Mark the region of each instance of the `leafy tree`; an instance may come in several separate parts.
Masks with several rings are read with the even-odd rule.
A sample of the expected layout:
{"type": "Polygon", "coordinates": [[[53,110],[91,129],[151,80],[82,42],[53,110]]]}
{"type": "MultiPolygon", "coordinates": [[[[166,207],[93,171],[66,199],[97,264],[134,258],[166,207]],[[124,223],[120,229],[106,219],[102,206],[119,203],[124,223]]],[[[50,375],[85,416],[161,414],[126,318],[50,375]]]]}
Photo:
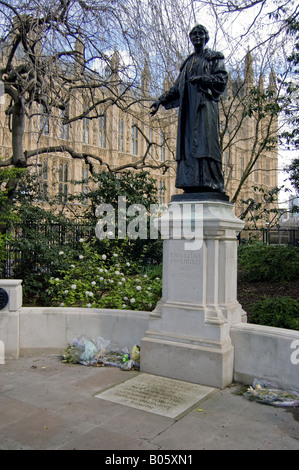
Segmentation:
{"type": "Polygon", "coordinates": [[[31,194],[29,200],[25,198],[21,198],[19,203],[15,208],[15,217],[9,221],[6,226],[6,232],[3,236],[3,249],[2,266],[0,266],[2,276],[22,279],[23,283],[24,301],[33,304],[35,301],[42,302],[44,297],[44,292],[50,277],[55,274],[58,269],[63,269],[62,258],[58,255],[62,250],[66,253],[71,253],[76,250],[75,225],[73,222],[55,214],[53,210],[46,210],[30,202],[31,194]],[[7,254],[9,254],[7,266],[3,264],[6,258],[7,254]]]}
{"type": "MultiPolygon", "coordinates": [[[[139,260],[141,264],[152,263],[160,263],[162,259],[162,247],[160,237],[151,240],[151,222],[154,215],[153,210],[158,208],[157,188],[155,180],[145,171],[134,173],[131,171],[125,171],[120,174],[108,172],[102,172],[89,178],[94,188],[97,188],[79,196],[71,196],[70,201],[75,199],[86,203],[86,209],[83,213],[82,217],[90,226],[95,227],[98,221],[97,208],[102,204],[109,203],[113,209],[114,221],[114,228],[110,247],[110,251],[114,249],[115,244],[127,252],[132,260],[139,260]],[[146,211],[146,233],[140,238],[141,228],[137,223],[136,232],[136,238],[133,240],[127,236],[127,229],[129,225],[141,213],[138,209],[139,205],[146,211]],[[128,210],[131,206],[133,213],[128,215],[128,210]],[[119,235],[121,229],[126,232],[119,235]],[[123,211],[119,211],[121,203],[123,211]]],[[[105,250],[109,249],[106,242],[105,250]]],[[[101,217],[106,216],[104,212],[101,217]]],[[[98,244],[101,245],[100,239],[98,244]]],[[[107,237],[109,240],[109,233],[107,237]]]]}
{"type": "MultiPolygon", "coordinates": [[[[282,137],[286,142],[288,146],[295,148],[299,148],[299,86],[298,82],[299,48],[299,16],[298,5],[297,10],[293,16],[289,17],[286,21],[288,33],[293,40],[293,48],[292,52],[287,58],[291,68],[291,77],[286,83],[286,102],[285,113],[288,119],[288,126],[286,131],[282,133],[282,137]]],[[[294,167],[289,169],[293,172],[294,167]]]]}
{"type": "MultiPolygon", "coordinates": [[[[274,40],[280,40],[279,52],[284,52],[284,56],[278,57],[280,79],[285,93],[284,98],[280,103],[280,107],[279,111],[283,111],[288,118],[289,129],[285,130],[281,132],[281,137],[287,140],[288,144],[292,144],[298,147],[298,125],[299,121],[298,110],[298,81],[295,79],[298,73],[299,55],[299,11],[298,4],[292,0],[287,0],[283,2],[276,1],[266,2],[262,0],[231,1],[213,0],[212,3],[218,14],[218,20],[220,24],[220,29],[223,31],[228,20],[238,19],[243,20],[247,14],[251,22],[249,27],[242,35],[243,40],[247,40],[251,34],[256,38],[254,49],[258,48],[261,43],[264,48],[274,40]],[[269,27],[266,34],[262,36],[259,33],[259,29],[263,27],[267,22],[269,27]],[[284,76],[282,67],[289,72],[284,76]]],[[[236,38],[232,38],[227,31],[226,35],[233,43],[236,38]]],[[[244,29],[248,26],[244,24],[244,29]]]]}
{"type": "Polygon", "coordinates": [[[24,175],[24,170],[15,168],[7,168],[3,169],[0,169],[0,272],[6,256],[6,252],[7,230],[10,225],[21,221],[17,214],[16,206],[12,205],[12,200],[15,195],[15,187],[16,181],[20,181],[20,180],[24,175]]]}
{"type": "MultiPolygon", "coordinates": [[[[83,215],[83,217],[94,222],[96,221],[96,209],[99,204],[109,202],[117,211],[118,199],[119,196],[124,196],[128,204],[143,204],[149,212],[150,204],[158,204],[157,189],[154,178],[150,176],[149,172],[144,171],[136,173],[129,171],[125,171],[120,174],[105,172],[101,172],[90,177],[89,181],[91,182],[93,187],[96,188],[78,196],[71,196],[69,200],[78,200],[81,202],[86,202],[86,198],[89,202],[83,215]]],[[[81,185],[82,181],[77,183],[81,185]]]]}
{"type": "MultiPolygon", "coordinates": [[[[135,274],[141,270],[145,273],[150,263],[159,266],[162,259],[162,244],[159,238],[151,240],[150,233],[149,220],[151,205],[157,205],[157,190],[154,180],[145,172],[135,174],[131,172],[124,172],[120,178],[114,173],[104,172],[92,178],[99,188],[84,195],[90,202],[86,207],[86,211],[81,220],[68,219],[56,211],[55,200],[46,211],[38,199],[38,188],[24,169],[6,169],[1,171],[4,179],[4,173],[14,177],[21,172],[22,177],[19,181],[18,201],[15,205],[13,214],[9,218],[9,203],[3,218],[3,234],[0,245],[2,260],[2,273],[6,278],[8,274],[23,280],[25,302],[34,303],[48,302],[49,298],[45,291],[49,285],[50,278],[60,276],[68,267],[71,259],[77,259],[82,249],[81,239],[85,240],[89,247],[89,253],[94,253],[95,259],[99,259],[104,253],[108,259],[106,263],[114,259],[113,254],[117,252],[122,263],[126,261],[131,262],[131,271],[135,274]],[[95,237],[95,228],[98,221],[96,214],[96,209],[101,203],[109,201],[118,215],[118,195],[125,196],[127,207],[134,204],[140,204],[148,210],[146,239],[139,239],[137,226],[137,238],[133,240],[126,236],[118,241],[117,218],[116,216],[116,239],[105,238],[100,240],[95,237]],[[4,272],[4,263],[7,249],[9,249],[11,266],[5,267],[10,269],[10,273],[4,272]]],[[[127,221],[134,219],[134,213],[127,221]]],[[[4,190],[0,194],[5,195],[4,190]]]]}
{"type": "Polygon", "coordinates": [[[299,191],[299,159],[297,158],[293,160],[290,165],[287,166],[286,170],[289,174],[289,178],[291,183],[296,190],[297,191],[299,191]]]}
{"type": "Polygon", "coordinates": [[[14,191],[16,181],[20,182],[23,177],[24,177],[25,171],[21,169],[13,168],[7,168],[3,169],[0,169],[0,232],[2,227],[6,228],[8,223],[16,220],[17,219],[15,207],[12,206],[12,198],[15,197],[14,191]]]}
{"type": "MultiPolygon", "coordinates": [[[[223,115],[221,138],[223,151],[228,154],[228,158],[225,164],[231,171],[227,172],[226,185],[234,178],[234,164],[230,155],[234,153],[234,148],[240,144],[246,147],[247,162],[240,175],[238,183],[233,192],[231,200],[234,203],[241,198],[242,191],[249,177],[256,167],[257,162],[270,151],[277,152],[278,132],[278,115],[281,109],[281,98],[278,92],[274,78],[268,90],[264,90],[263,88],[252,83],[246,83],[247,77],[246,73],[242,81],[239,80],[237,89],[230,95],[221,101],[222,117],[223,115]],[[252,131],[246,133],[244,130],[249,128],[252,131]]],[[[237,162],[239,167],[241,162],[237,162]]]]}
{"type": "Polygon", "coordinates": [[[299,9],[297,3],[292,0],[281,2],[277,1],[251,0],[242,1],[234,0],[195,1],[198,8],[202,7],[202,11],[213,10],[215,25],[215,43],[221,43],[225,45],[223,50],[227,59],[228,68],[234,79],[234,93],[229,93],[228,100],[222,100],[221,107],[224,118],[222,130],[223,148],[227,153],[228,180],[234,175],[234,162],[230,150],[233,155],[233,145],[237,142],[246,142],[247,136],[242,132],[253,123],[255,127],[253,138],[248,146],[250,157],[248,163],[240,176],[238,185],[231,196],[231,200],[235,202],[243,198],[242,191],[247,184],[248,178],[253,171],[261,156],[266,156],[268,149],[274,148],[279,143],[285,142],[285,131],[288,131],[289,142],[295,140],[298,127],[298,88],[296,80],[296,66],[298,62],[298,19],[299,9]],[[243,75],[239,65],[242,57],[250,55],[254,64],[254,71],[248,60],[243,75]],[[244,78],[255,74],[258,84],[247,88],[244,78]],[[264,89],[260,85],[265,77],[269,77],[269,86],[264,89]],[[277,91],[271,85],[271,81],[276,75],[277,91]],[[270,118],[267,122],[264,117],[267,113],[270,118]]]}
{"type": "MultiPolygon", "coordinates": [[[[58,152],[67,152],[74,158],[84,159],[92,168],[91,158],[110,168],[108,161],[104,162],[96,154],[82,153],[67,145],[58,145],[33,149],[23,149],[25,121],[39,115],[46,128],[49,117],[62,113],[63,117],[62,123],[66,126],[87,119],[91,120],[98,119],[103,115],[103,107],[116,106],[129,113],[133,113],[133,104],[137,102],[147,105],[150,96],[140,93],[141,81],[149,82],[150,70],[146,77],[141,74],[157,39],[160,45],[163,37],[165,43],[168,37],[163,30],[156,28],[152,31],[152,26],[159,17],[159,12],[168,10],[168,20],[174,24],[174,19],[184,18],[184,15],[177,15],[181,8],[174,0],[165,0],[163,7],[160,1],[147,2],[114,0],[109,2],[102,0],[42,0],[38,3],[34,0],[24,1],[14,0],[6,1],[0,0],[0,24],[2,63],[0,69],[0,79],[4,88],[2,92],[10,98],[6,105],[6,113],[10,120],[10,127],[12,142],[12,157],[0,159],[0,167],[7,166],[27,167],[31,157],[38,154],[58,152]],[[72,98],[78,104],[77,111],[68,109],[72,98]],[[113,52],[115,46],[121,50],[121,54],[113,52]],[[121,55],[129,58],[122,60],[121,55]]],[[[164,77],[158,76],[161,69],[156,60],[154,64],[148,64],[155,73],[155,79],[162,83],[164,77]]],[[[171,53],[168,47],[167,57],[171,53]]],[[[154,143],[148,142],[148,147],[154,143]]]]}
{"type": "Polygon", "coordinates": [[[11,276],[22,279],[24,283],[24,299],[40,297],[50,276],[58,267],[62,268],[58,254],[61,249],[61,245],[66,242],[66,233],[70,234],[66,250],[71,250],[76,247],[73,241],[74,223],[55,213],[55,203],[52,209],[50,202],[48,211],[44,209],[43,204],[39,199],[39,189],[35,178],[31,176],[27,169],[13,167],[0,169],[0,276],[7,277],[11,276]]]}
{"type": "Polygon", "coordinates": [[[252,228],[257,229],[258,227],[258,222],[261,220],[267,221],[268,225],[268,229],[274,226],[278,223],[281,213],[278,206],[278,197],[280,192],[282,188],[275,187],[269,190],[266,190],[262,187],[258,187],[254,186],[252,192],[252,196],[245,200],[241,199],[241,203],[243,204],[245,208],[243,212],[240,216],[241,220],[246,220],[248,229],[252,228]]]}
{"type": "MultiPolygon", "coordinates": [[[[31,120],[38,114],[46,127],[48,118],[63,115],[62,124],[73,125],[85,119],[92,121],[101,118],[104,107],[113,106],[134,115],[134,103],[139,102],[147,115],[151,97],[160,94],[162,87],[172,84],[178,70],[178,66],[190,51],[188,36],[191,27],[202,18],[212,24],[217,47],[225,42],[225,54],[229,68],[234,78],[234,92],[221,104],[223,113],[222,132],[223,149],[229,154],[227,166],[232,169],[235,164],[231,159],[230,150],[236,143],[244,141],[241,130],[247,126],[250,119],[254,121],[255,129],[251,149],[250,160],[230,200],[236,202],[258,159],[270,148],[275,147],[276,117],[282,106],[279,95],[273,97],[273,90],[264,91],[255,85],[246,90],[245,79],[239,66],[249,49],[257,64],[258,76],[269,75],[271,63],[275,62],[277,49],[283,54],[290,28],[294,23],[298,11],[290,0],[286,1],[283,7],[275,4],[269,9],[264,1],[202,1],[178,2],[174,0],[129,0],[125,2],[121,0],[54,0],[37,2],[33,0],[1,0],[0,22],[2,59],[0,74],[6,98],[6,113],[10,121],[12,144],[12,157],[0,159],[0,167],[16,166],[23,167],[30,165],[30,158],[37,155],[68,152],[73,158],[85,160],[91,172],[95,161],[113,171],[131,168],[157,167],[167,171],[173,162],[153,163],[147,158],[152,144],[140,125],[140,131],[148,145],[140,161],[114,167],[97,155],[74,148],[69,145],[40,146],[40,135],[37,148],[23,149],[23,141],[25,120],[31,120]],[[238,15],[246,15],[254,8],[259,8],[251,24],[246,23],[247,31],[231,34],[231,25],[238,15]],[[264,26],[271,18],[271,31],[264,37],[259,36],[264,26]],[[72,98],[78,103],[78,112],[74,114],[69,108],[72,98]],[[140,84],[147,82],[146,93],[142,94],[140,84]],[[110,68],[109,76],[102,72],[108,64],[110,68]],[[113,53],[115,46],[122,52],[118,55],[113,53]],[[142,74],[146,64],[148,69],[147,76],[142,74]],[[270,114],[270,120],[264,120],[265,113],[270,114]],[[97,67],[100,62],[102,67],[101,72],[97,67]]],[[[162,114],[155,126],[164,126],[177,121],[175,113],[171,116],[162,114]]],[[[285,65],[285,57],[281,55],[278,62],[282,82],[288,69],[285,65]]]]}

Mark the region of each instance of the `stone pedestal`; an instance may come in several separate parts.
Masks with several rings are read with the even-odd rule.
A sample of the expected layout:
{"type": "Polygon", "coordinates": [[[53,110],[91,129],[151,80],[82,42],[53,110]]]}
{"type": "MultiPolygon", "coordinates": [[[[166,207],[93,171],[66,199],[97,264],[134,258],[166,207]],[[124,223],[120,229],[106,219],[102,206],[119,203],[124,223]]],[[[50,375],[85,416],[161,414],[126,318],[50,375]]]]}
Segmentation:
{"type": "Polygon", "coordinates": [[[141,344],[141,371],[149,373],[219,388],[223,388],[232,382],[234,353],[230,335],[230,324],[246,321],[246,316],[237,300],[237,234],[243,229],[243,222],[233,214],[233,205],[226,201],[217,200],[171,202],[168,207],[168,212],[157,220],[164,241],[163,250],[163,293],[162,298],[156,309],[150,314],[149,326],[141,344]]]}
{"type": "Polygon", "coordinates": [[[4,363],[6,358],[19,358],[19,311],[22,306],[22,280],[1,280],[0,281],[0,363],[4,363]]]}

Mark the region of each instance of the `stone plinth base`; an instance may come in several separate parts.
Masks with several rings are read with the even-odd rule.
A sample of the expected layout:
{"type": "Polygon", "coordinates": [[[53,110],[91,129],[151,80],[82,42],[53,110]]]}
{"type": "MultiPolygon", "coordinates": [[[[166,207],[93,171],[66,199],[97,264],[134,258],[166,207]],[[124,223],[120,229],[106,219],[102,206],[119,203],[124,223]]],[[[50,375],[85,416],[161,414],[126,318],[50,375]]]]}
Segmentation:
{"type": "Polygon", "coordinates": [[[233,370],[234,350],[230,343],[224,344],[219,347],[213,347],[213,345],[188,344],[181,342],[180,338],[172,338],[172,340],[159,339],[155,337],[150,337],[151,332],[148,331],[142,342],[142,366],[141,371],[162,376],[222,389],[233,381],[233,370]]]}
{"type": "Polygon", "coordinates": [[[6,358],[19,358],[19,311],[22,305],[22,280],[0,280],[0,287],[5,295],[2,296],[8,300],[0,306],[0,341],[1,345],[0,358],[0,363],[4,363],[6,358]]]}
{"type": "Polygon", "coordinates": [[[233,205],[225,201],[209,200],[197,201],[170,202],[167,214],[161,217],[157,222],[164,240],[163,253],[163,293],[161,301],[157,308],[150,316],[148,329],[141,343],[141,371],[213,387],[223,388],[233,381],[233,372],[234,351],[230,336],[230,326],[245,320],[245,314],[237,300],[237,235],[243,227],[243,223],[232,213],[233,205]]]}

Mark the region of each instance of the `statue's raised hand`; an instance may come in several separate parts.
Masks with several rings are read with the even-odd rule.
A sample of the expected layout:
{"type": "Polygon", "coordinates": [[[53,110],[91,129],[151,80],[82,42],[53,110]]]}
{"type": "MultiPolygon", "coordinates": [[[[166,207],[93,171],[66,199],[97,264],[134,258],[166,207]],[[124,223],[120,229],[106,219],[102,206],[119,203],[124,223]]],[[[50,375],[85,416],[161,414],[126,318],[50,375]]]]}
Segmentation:
{"type": "Polygon", "coordinates": [[[156,101],[152,104],[150,108],[152,108],[154,109],[150,112],[151,116],[154,116],[157,112],[160,106],[161,102],[159,101],[160,100],[156,101]]]}

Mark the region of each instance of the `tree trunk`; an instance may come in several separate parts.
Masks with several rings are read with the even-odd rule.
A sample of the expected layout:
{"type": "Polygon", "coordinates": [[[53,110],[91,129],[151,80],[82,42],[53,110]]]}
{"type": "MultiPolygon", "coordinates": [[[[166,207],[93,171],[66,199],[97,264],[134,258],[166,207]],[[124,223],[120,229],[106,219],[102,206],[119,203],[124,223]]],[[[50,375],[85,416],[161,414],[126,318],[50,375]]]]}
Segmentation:
{"type": "Polygon", "coordinates": [[[26,167],[26,161],[23,150],[23,140],[25,125],[25,112],[22,100],[18,100],[14,105],[12,116],[12,139],[13,161],[14,165],[18,167],[26,167]]]}
{"type": "MultiPolygon", "coordinates": [[[[12,159],[12,163],[17,167],[26,167],[26,159],[23,150],[23,138],[25,126],[25,113],[23,104],[22,100],[18,100],[13,106],[11,111],[12,119],[12,148],[13,152],[12,159]]],[[[7,196],[7,204],[13,206],[13,201],[15,193],[18,184],[19,178],[17,177],[11,177],[7,182],[6,186],[7,196]]],[[[0,225],[0,234],[5,236],[7,228],[7,224],[4,220],[0,225]]],[[[3,212],[4,214],[8,207],[0,207],[0,213],[3,212]]]]}

